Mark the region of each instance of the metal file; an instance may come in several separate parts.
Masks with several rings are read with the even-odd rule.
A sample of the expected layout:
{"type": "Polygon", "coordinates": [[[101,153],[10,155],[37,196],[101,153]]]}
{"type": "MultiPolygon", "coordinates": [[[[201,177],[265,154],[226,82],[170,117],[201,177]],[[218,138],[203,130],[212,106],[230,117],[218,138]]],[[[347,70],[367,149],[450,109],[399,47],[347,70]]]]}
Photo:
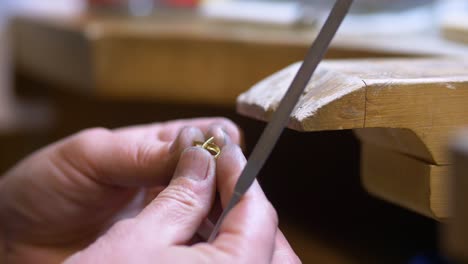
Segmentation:
{"type": "Polygon", "coordinates": [[[248,160],[246,165],[237,182],[235,188],[228,204],[224,209],[213,230],[208,241],[214,240],[224,219],[229,212],[238,202],[254,181],[265,162],[272,151],[300,97],[311,78],[318,65],[323,58],[334,36],[346,15],[352,3],[352,0],[337,0],[326,20],[317,37],[309,49],[302,64],[280,104],[261,136],[248,160]]]}

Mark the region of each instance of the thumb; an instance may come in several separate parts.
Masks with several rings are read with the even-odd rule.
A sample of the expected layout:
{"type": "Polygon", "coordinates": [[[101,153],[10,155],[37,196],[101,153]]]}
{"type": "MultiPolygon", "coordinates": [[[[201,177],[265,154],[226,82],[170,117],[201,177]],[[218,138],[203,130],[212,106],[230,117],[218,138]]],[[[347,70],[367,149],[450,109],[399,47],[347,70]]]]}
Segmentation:
{"type": "Polygon", "coordinates": [[[168,187],[159,194],[136,218],[140,230],[145,233],[152,232],[151,239],[156,241],[147,241],[153,244],[164,244],[168,245],[177,244],[183,244],[189,241],[194,235],[204,219],[206,218],[212,205],[215,191],[215,164],[214,159],[209,152],[201,148],[196,147],[192,147],[187,149],[182,153],[173,178],[168,187]]]}
{"type": "MultiPolygon", "coordinates": [[[[78,175],[86,175],[97,182],[115,186],[136,187],[145,186],[166,185],[172,177],[175,168],[180,154],[184,149],[192,145],[194,141],[203,141],[204,137],[200,129],[193,127],[185,127],[180,132],[174,142],[164,142],[133,137],[128,135],[121,135],[110,130],[102,129],[88,129],[59,143],[57,148],[53,148],[57,157],[53,160],[63,161],[69,165],[59,167],[71,168],[82,173],[78,175]]],[[[66,173],[69,175],[75,175],[72,173],[66,173]]]]}
{"type": "Polygon", "coordinates": [[[175,174],[168,187],[164,190],[136,217],[120,221],[113,225],[108,232],[84,250],[75,254],[64,263],[77,263],[146,263],[150,260],[161,259],[161,249],[168,245],[185,244],[193,237],[196,231],[209,212],[215,192],[215,163],[213,157],[204,149],[197,147],[192,147],[183,151],[176,168],[175,174]]]}

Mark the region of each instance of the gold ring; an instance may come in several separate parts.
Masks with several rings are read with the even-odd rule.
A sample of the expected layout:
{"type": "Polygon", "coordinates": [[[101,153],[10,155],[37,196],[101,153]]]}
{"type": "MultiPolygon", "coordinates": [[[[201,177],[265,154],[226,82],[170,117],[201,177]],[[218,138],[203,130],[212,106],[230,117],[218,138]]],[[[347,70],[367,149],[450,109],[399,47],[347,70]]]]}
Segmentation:
{"type": "Polygon", "coordinates": [[[214,139],[214,137],[210,137],[209,139],[204,142],[196,141],[194,141],[194,146],[200,147],[207,150],[210,154],[214,156],[214,158],[217,158],[221,152],[221,148],[211,141],[215,140],[214,139]]]}

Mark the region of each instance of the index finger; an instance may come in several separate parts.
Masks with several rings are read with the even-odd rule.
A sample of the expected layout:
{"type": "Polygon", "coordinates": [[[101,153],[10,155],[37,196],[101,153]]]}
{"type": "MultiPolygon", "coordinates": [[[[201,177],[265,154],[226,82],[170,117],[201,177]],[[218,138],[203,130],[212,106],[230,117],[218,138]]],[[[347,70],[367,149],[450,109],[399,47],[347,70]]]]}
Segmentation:
{"type": "MultiPolygon", "coordinates": [[[[272,258],[275,246],[275,239],[278,228],[278,218],[276,212],[271,204],[266,198],[257,181],[256,181],[226,217],[220,228],[219,234],[213,243],[214,247],[236,258],[241,263],[259,263],[270,262],[272,258]]],[[[223,207],[227,205],[232,194],[237,180],[239,177],[246,162],[245,158],[238,146],[232,145],[228,145],[222,149],[222,154],[218,157],[217,166],[217,183],[223,207]]]]}
{"type": "Polygon", "coordinates": [[[140,125],[121,128],[115,130],[115,132],[126,136],[145,137],[153,138],[155,137],[162,141],[166,141],[167,142],[175,140],[180,130],[185,127],[196,127],[206,134],[209,130],[211,126],[216,125],[223,127],[223,128],[233,142],[237,144],[241,143],[241,133],[237,125],[227,118],[219,117],[207,117],[209,118],[204,118],[182,119],[146,125],[140,125]]]}

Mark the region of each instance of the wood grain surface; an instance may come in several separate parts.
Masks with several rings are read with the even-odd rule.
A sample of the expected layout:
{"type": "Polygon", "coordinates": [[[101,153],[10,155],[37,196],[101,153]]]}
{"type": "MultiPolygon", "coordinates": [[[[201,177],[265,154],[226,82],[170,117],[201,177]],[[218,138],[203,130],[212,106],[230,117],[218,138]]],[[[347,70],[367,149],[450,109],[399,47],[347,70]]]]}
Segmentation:
{"type": "MultiPolygon", "coordinates": [[[[428,163],[440,165],[447,164],[446,146],[449,134],[459,126],[468,122],[468,61],[461,59],[376,59],[372,60],[339,60],[322,62],[291,116],[289,127],[301,131],[311,131],[367,128],[357,132],[362,140],[390,148],[398,152],[417,157],[428,163]]],[[[294,64],[260,82],[238,97],[237,109],[240,113],[266,121],[277,106],[298,68],[300,64],[294,64]]]]}
{"type": "MultiPolygon", "coordinates": [[[[303,132],[331,130],[354,129],[355,133],[364,145],[362,160],[362,181],[369,191],[377,196],[428,216],[440,219],[448,216],[446,192],[447,180],[446,175],[449,168],[450,160],[447,149],[448,141],[453,132],[468,122],[468,59],[384,59],[362,60],[332,60],[323,62],[310,82],[291,117],[288,127],[303,132]]],[[[277,107],[300,64],[294,64],[263,80],[238,97],[237,110],[242,114],[262,120],[268,120],[277,107]]]]}

